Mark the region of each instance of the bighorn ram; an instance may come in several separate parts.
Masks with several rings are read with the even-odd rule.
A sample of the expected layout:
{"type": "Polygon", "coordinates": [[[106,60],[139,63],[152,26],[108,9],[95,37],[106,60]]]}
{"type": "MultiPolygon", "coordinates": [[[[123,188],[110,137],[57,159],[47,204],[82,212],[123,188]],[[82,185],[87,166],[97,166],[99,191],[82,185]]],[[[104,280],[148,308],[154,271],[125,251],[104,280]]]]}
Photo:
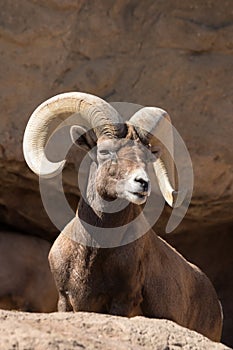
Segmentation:
{"type": "Polygon", "coordinates": [[[153,132],[167,121],[170,126],[167,131],[168,142],[173,143],[170,119],[167,113],[161,109],[149,107],[141,109],[127,122],[123,122],[117,111],[110,105],[98,97],[83,93],[73,92],[59,95],[44,102],[35,110],[28,123],[24,138],[24,154],[29,167],[39,176],[48,176],[62,169],[64,162],[52,163],[44,156],[50,122],[59,114],[70,113],[78,113],[83,123],[71,126],[71,137],[76,144],[89,152],[92,159],[85,197],[80,199],[76,216],[64,229],[52,246],[49,256],[50,265],[59,293],[58,310],[63,311],[86,311],[99,312],[130,317],[136,315],[173,320],[183,326],[199,332],[213,340],[219,341],[221,336],[222,322],[221,307],[214,289],[208,278],[195,266],[188,262],[176,251],[151,230],[129,244],[121,245],[128,233],[132,235],[132,227],[137,231],[138,225],[127,225],[139,216],[141,227],[146,227],[146,222],[141,209],[150,193],[150,181],[148,173],[148,163],[153,163],[159,186],[166,201],[173,207],[175,199],[173,187],[173,160],[169,153],[153,136],[153,132]],[[115,228],[119,228],[119,246],[110,248],[97,247],[90,243],[95,232],[97,241],[100,227],[109,239],[115,228]],[[108,211],[114,201],[118,201],[119,208],[118,212],[108,211]],[[87,240],[87,245],[80,243],[80,237],[87,240]]]}
{"type": "Polygon", "coordinates": [[[18,233],[5,232],[0,232],[0,309],[40,312],[49,312],[56,311],[57,307],[56,303],[58,295],[52,274],[49,268],[47,257],[51,245],[46,241],[38,237],[31,236],[18,233]]]}

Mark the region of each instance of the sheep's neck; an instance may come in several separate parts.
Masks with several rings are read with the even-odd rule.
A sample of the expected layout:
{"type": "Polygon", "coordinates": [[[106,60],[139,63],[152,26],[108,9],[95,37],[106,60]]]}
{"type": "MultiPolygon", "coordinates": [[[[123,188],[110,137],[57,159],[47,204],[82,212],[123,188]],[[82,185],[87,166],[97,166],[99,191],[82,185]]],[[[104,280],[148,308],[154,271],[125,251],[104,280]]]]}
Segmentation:
{"type": "MultiPolygon", "coordinates": [[[[111,206],[107,207],[106,202],[101,206],[98,198],[98,204],[94,201],[88,204],[85,199],[81,198],[79,204],[78,210],[78,214],[79,218],[87,223],[96,227],[101,227],[106,228],[117,227],[122,226],[127,224],[133,220],[139,215],[141,211],[140,207],[131,203],[126,203],[123,201],[118,203],[120,209],[121,207],[125,208],[121,210],[114,212],[111,212],[112,208],[111,206]],[[99,211],[100,207],[106,211],[99,211]],[[109,208],[110,212],[105,212],[109,210],[109,208]]],[[[110,205],[112,204],[110,201],[110,205]]]]}
{"type": "Polygon", "coordinates": [[[97,247],[110,248],[127,244],[140,237],[140,232],[142,232],[142,228],[137,225],[132,224],[133,220],[139,215],[141,209],[130,202],[126,208],[117,212],[107,213],[100,212],[95,209],[95,203],[89,204],[81,197],[79,204],[78,213],[79,222],[82,228],[81,231],[87,246],[97,247]]]}
{"type": "Polygon", "coordinates": [[[129,202],[123,199],[118,199],[114,201],[107,201],[100,197],[96,192],[94,178],[95,174],[90,173],[85,198],[81,197],[78,208],[77,215],[83,226],[87,235],[98,237],[103,237],[103,241],[108,247],[108,243],[105,239],[105,235],[107,235],[107,241],[110,234],[113,240],[109,242],[117,245],[127,241],[129,235],[134,234],[135,229],[132,224],[126,225],[128,224],[138,217],[142,210],[140,206],[129,202]],[[109,228],[109,230],[103,230],[109,228]]]}

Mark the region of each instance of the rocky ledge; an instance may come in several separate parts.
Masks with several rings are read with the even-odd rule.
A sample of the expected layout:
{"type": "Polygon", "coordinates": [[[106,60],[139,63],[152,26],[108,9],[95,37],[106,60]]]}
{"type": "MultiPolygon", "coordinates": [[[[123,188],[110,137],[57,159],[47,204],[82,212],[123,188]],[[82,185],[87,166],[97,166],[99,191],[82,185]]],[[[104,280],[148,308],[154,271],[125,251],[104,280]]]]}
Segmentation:
{"type": "Polygon", "coordinates": [[[93,349],[109,350],[116,349],[129,349],[138,350],[142,349],[153,350],[171,349],[214,350],[218,350],[231,349],[222,344],[213,342],[199,334],[182,327],[168,320],[148,319],[143,317],[127,318],[100,314],[88,313],[58,313],[44,314],[28,313],[0,310],[0,346],[1,350],[24,349],[37,350],[52,349],[50,350],[93,349]]]}

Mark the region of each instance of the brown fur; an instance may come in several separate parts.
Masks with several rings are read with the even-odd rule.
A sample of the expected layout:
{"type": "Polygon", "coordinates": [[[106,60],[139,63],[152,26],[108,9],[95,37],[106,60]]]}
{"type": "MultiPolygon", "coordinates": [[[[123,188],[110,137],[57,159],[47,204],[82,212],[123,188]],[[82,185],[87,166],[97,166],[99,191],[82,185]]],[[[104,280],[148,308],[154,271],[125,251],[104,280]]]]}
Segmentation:
{"type": "MultiPolygon", "coordinates": [[[[49,259],[59,293],[58,310],[63,311],[86,311],[99,312],[130,317],[137,315],[144,315],[148,317],[164,318],[172,320],[183,326],[199,332],[213,340],[220,341],[222,326],[222,317],[221,308],[213,286],[205,275],[195,266],[186,261],[182,256],[155,234],[154,230],[149,230],[146,234],[132,243],[114,248],[101,248],[89,247],[78,243],[79,237],[87,237],[92,236],[83,222],[91,224],[95,227],[109,228],[109,235],[111,235],[111,227],[123,226],[139,215],[141,211],[141,206],[130,202],[126,208],[116,213],[104,213],[100,210],[103,198],[110,203],[118,196],[117,186],[120,186],[120,191],[127,183],[127,176],[139,168],[147,171],[147,155],[136,134],[131,130],[127,139],[113,139],[108,142],[107,137],[99,138],[98,143],[99,150],[102,142],[107,140],[108,149],[112,149],[117,156],[117,161],[104,161],[97,153],[97,159],[91,166],[87,189],[88,204],[81,198],[76,216],[66,227],[55,242],[50,252],[49,259]]],[[[118,238],[120,243],[127,232],[122,231],[118,238]]],[[[142,216],[142,227],[144,222],[142,216]]]]}

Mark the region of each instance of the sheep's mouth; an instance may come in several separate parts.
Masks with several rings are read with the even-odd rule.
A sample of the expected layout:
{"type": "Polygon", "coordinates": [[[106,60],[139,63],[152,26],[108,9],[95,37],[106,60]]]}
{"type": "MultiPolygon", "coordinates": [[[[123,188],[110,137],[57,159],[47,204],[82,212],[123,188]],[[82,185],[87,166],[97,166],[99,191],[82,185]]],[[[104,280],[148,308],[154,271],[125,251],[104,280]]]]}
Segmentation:
{"type": "Polygon", "coordinates": [[[140,198],[144,198],[146,195],[146,194],[138,192],[131,192],[132,194],[140,198]]]}
{"type": "Polygon", "coordinates": [[[146,202],[147,198],[149,194],[148,192],[139,192],[129,191],[127,196],[126,197],[129,201],[138,205],[140,205],[146,202]]]}
{"type": "Polygon", "coordinates": [[[118,193],[119,198],[123,198],[129,201],[130,202],[140,205],[146,202],[147,199],[150,193],[149,192],[148,190],[147,192],[141,191],[131,191],[127,190],[129,191],[125,191],[119,194],[118,193]]]}
{"type": "Polygon", "coordinates": [[[131,194],[141,199],[147,198],[146,197],[150,194],[148,192],[130,192],[131,194]]]}

